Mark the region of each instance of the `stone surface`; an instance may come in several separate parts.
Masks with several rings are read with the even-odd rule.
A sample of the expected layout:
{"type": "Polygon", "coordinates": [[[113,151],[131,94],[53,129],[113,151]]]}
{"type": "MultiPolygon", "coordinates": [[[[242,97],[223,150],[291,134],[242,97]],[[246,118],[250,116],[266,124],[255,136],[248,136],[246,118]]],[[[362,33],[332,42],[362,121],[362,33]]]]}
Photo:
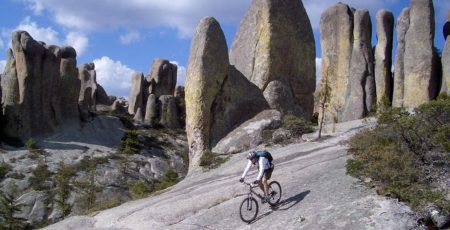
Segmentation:
{"type": "Polygon", "coordinates": [[[375,49],[375,78],[376,86],[377,104],[382,104],[386,99],[392,102],[392,92],[393,82],[391,69],[392,67],[392,56],[393,40],[394,18],[392,12],[385,10],[381,10],[377,12],[376,18],[377,36],[378,42],[375,49]]]}
{"type": "Polygon", "coordinates": [[[368,10],[356,10],[354,13],[353,45],[350,63],[349,80],[345,101],[342,113],[341,121],[350,121],[364,118],[368,113],[372,111],[375,101],[375,89],[373,57],[371,42],[372,32],[372,26],[370,16],[368,10]]]}
{"type": "Polygon", "coordinates": [[[153,63],[151,68],[150,73],[146,78],[147,82],[151,82],[149,92],[151,94],[155,94],[157,98],[163,95],[173,95],[177,81],[177,65],[171,63],[167,60],[163,59],[156,59],[153,63]]]}
{"type": "Polygon", "coordinates": [[[313,114],[313,95],[315,88],[315,44],[311,24],[301,1],[293,0],[280,1],[276,0],[254,0],[240,24],[230,52],[230,62],[245,76],[262,90],[271,107],[279,109],[283,112],[303,112],[302,116],[309,117],[313,114]],[[286,101],[293,101],[295,107],[291,107],[286,101]],[[270,83],[275,80],[279,81],[268,88],[270,83]],[[278,82],[283,82],[283,87],[278,82]],[[265,91],[270,89],[271,93],[265,91]]]}
{"type": "Polygon", "coordinates": [[[232,154],[241,152],[255,147],[262,143],[263,139],[262,132],[267,129],[273,129],[278,128],[281,124],[281,114],[276,110],[264,110],[256,115],[256,116],[248,120],[235,129],[217,143],[211,151],[222,154],[232,154]]]}
{"type": "Polygon", "coordinates": [[[164,126],[164,127],[173,129],[180,128],[180,124],[178,122],[178,116],[176,104],[175,97],[171,95],[164,95],[159,97],[158,101],[160,116],[159,123],[164,126]]]}
{"type": "Polygon", "coordinates": [[[446,38],[444,48],[442,52],[441,62],[442,64],[442,81],[440,93],[447,93],[447,95],[450,95],[450,39],[448,39],[447,35],[450,34],[450,11],[448,17],[446,24],[445,22],[444,31],[444,37],[446,38]]]}
{"type": "Polygon", "coordinates": [[[241,124],[265,109],[270,109],[263,95],[257,86],[254,85],[233,66],[229,66],[229,70],[220,90],[212,104],[211,111],[211,125],[210,140],[211,148],[229,133],[241,124]]]}
{"type": "Polygon", "coordinates": [[[184,127],[185,127],[186,119],[186,111],[185,94],[185,90],[184,86],[177,86],[175,90],[174,96],[175,96],[178,113],[178,120],[181,126],[184,127]]]}
{"type": "Polygon", "coordinates": [[[78,102],[81,83],[78,77],[78,73],[76,56],[76,52],[74,48],[70,47],[61,47],[61,62],[60,66],[61,84],[61,96],[62,116],[65,118],[75,119],[79,119],[78,102]]]}
{"type": "Polygon", "coordinates": [[[111,100],[109,96],[107,94],[105,90],[101,85],[97,83],[97,88],[95,96],[96,100],[96,104],[108,105],[109,107],[114,101],[115,100],[111,100]]]}
{"type": "Polygon", "coordinates": [[[132,75],[131,84],[131,88],[130,95],[128,99],[129,103],[128,112],[129,114],[134,115],[136,112],[138,108],[143,108],[144,104],[144,77],[143,73],[139,73],[137,72],[132,75]]]}
{"type": "Polygon", "coordinates": [[[20,212],[18,216],[19,217],[24,218],[28,220],[33,224],[37,224],[38,223],[46,218],[46,208],[45,200],[47,199],[47,195],[42,191],[33,191],[29,193],[27,193],[17,198],[17,203],[23,207],[20,212]]]}
{"type": "Polygon", "coordinates": [[[82,64],[79,68],[79,78],[81,82],[81,86],[80,91],[78,103],[79,103],[79,107],[82,118],[87,119],[89,116],[89,111],[95,111],[96,101],[95,96],[97,89],[96,78],[95,63],[89,63],[87,64],[82,64]]]}
{"type": "MultiPolygon", "coordinates": [[[[405,204],[393,199],[377,196],[374,190],[368,189],[346,173],[345,165],[349,157],[346,147],[339,144],[343,142],[365,125],[359,120],[359,126],[350,126],[342,132],[323,141],[302,143],[281,147],[268,148],[274,157],[275,169],[271,178],[281,184],[283,191],[280,204],[274,209],[260,203],[258,219],[250,225],[240,220],[238,209],[244,198],[248,188],[237,181],[245,166],[246,153],[240,153],[233,156],[225,163],[218,168],[202,174],[188,177],[163,193],[136,201],[132,201],[115,208],[101,211],[91,216],[72,216],[59,223],[44,228],[50,230],[89,229],[212,229],[342,229],[425,229],[417,223],[418,219],[405,204]]],[[[252,181],[256,175],[256,169],[251,170],[247,180],[252,181]]]]}
{"type": "Polygon", "coordinates": [[[138,108],[135,114],[134,115],[133,120],[139,123],[143,123],[144,121],[144,115],[142,109],[143,108],[138,108]]]}
{"type": "Polygon", "coordinates": [[[404,101],[403,106],[409,108],[414,108],[424,103],[429,101],[435,97],[437,93],[437,76],[435,76],[436,58],[434,50],[434,30],[435,26],[434,17],[434,9],[432,0],[411,0],[410,5],[410,24],[407,32],[405,38],[404,69],[405,76],[404,91],[404,101]]]}
{"type": "Polygon", "coordinates": [[[210,148],[211,126],[211,109],[215,98],[219,92],[228,72],[229,61],[228,60],[228,50],[224,34],[219,24],[214,18],[209,17],[201,20],[196,30],[191,45],[189,61],[186,74],[186,97],[186,130],[188,138],[189,148],[189,172],[199,168],[200,158],[204,152],[210,148]]]}
{"type": "Polygon", "coordinates": [[[409,16],[410,12],[410,8],[406,8],[402,10],[402,11],[397,21],[397,45],[395,61],[395,66],[393,84],[394,84],[393,89],[393,96],[392,107],[403,107],[404,91],[405,83],[404,60],[406,45],[405,37],[409,27],[410,21],[409,16]]]}
{"type": "Polygon", "coordinates": [[[353,13],[349,6],[341,3],[339,3],[329,8],[321,15],[320,25],[322,57],[321,74],[322,86],[324,85],[324,81],[327,81],[330,89],[330,105],[323,115],[326,123],[338,121],[342,121],[342,111],[345,103],[349,81],[350,69],[350,65],[353,43],[353,13]]]}
{"type": "Polygon", "coordinates": [[[32,136],[52,132],[61,122],[62,115],[61,98],[61,80],[60,73],[61,51],[59,47],[45,44],[34,40],[26,31],[15,31],[12,37],[12,52],[9,50],[7,67],[5,71],[5,79],[2,79],[2,84],[5,89],[2,95],[2,101],[4,104],[4,113],[6,118],[5,131],[6,135],[26,139],[32,136]]]}
{"type": "Polygon", "coordinates": [[[148,125],[152,125],[152,126],[158,123],[157,104],[157,99],[155,95],[154,94],[150,94],[147,100],[145,116],[144,123],[148,125]]]}

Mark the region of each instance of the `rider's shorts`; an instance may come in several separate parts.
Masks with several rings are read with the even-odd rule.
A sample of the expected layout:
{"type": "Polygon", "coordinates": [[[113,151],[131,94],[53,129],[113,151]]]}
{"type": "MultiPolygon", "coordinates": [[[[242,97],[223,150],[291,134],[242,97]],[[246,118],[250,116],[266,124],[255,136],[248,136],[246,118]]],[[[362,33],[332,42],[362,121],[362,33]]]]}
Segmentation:
{"type": "Polygon", "coordinates": [[[267,180],[270,180],[272,173],[274,169],[274,163],[273,165],[272,163],[270,168],[265,170],[263,176],[266,177],[267,180]]]}

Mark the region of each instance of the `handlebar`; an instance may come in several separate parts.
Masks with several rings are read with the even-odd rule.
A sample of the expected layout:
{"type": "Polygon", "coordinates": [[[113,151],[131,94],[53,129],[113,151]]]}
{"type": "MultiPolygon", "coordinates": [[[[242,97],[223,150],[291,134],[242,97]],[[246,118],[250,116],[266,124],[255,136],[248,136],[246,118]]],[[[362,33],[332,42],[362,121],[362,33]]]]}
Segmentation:
{"type": "Polygon", "coordinates": [[[248,183],[244,181],[243,183],[242,181],[242,183],[251,187],[252,188],[256,187],[259,185],[252,183],[248,183]]]}

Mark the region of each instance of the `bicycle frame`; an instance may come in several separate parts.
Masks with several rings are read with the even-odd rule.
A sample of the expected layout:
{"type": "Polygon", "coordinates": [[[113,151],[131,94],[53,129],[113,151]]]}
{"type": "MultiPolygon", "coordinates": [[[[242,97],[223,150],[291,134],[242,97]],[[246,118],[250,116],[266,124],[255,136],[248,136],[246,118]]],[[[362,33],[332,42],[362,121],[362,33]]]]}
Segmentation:
{"type": "Polygon", "coordinates": [[[253,192],[253,188],[255,188],[259,186],[251,183],[247,183],[245,182],[243,183],[249,186],[249,191],[247,195],[247,197],[252,198],[253,196],[253,194],[257,196],[258,198],[263,199],[264,197],[260,195],[260,194],[254,191],[253,192]]]}

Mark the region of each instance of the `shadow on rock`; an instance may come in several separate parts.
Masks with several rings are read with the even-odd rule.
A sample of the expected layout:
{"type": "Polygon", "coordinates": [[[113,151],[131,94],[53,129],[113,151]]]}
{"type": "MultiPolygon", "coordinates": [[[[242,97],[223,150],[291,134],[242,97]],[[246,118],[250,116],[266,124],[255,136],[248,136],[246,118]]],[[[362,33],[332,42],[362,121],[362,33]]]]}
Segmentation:
{"type": "Polygon", "coordinates": [[[308,190],[282,201],[277,205],[273,207],[272,206],[272,210],[280,210],[284,211],[290,209],[304,199],[310,192],[310,190],[308,190]]]}
{"type": "Polygon", "coordinates": [[[277,205],[275,206],[271,206],[271,210],[257,217],[256,219],[249,223],[250,224],[254,223],[263,218],[269,215],[275,211],[283,211],[287,210],[291,208],[297,204],[305,198],[310,192],[310,190],[308,190],[282,201],[277,205]]]}

